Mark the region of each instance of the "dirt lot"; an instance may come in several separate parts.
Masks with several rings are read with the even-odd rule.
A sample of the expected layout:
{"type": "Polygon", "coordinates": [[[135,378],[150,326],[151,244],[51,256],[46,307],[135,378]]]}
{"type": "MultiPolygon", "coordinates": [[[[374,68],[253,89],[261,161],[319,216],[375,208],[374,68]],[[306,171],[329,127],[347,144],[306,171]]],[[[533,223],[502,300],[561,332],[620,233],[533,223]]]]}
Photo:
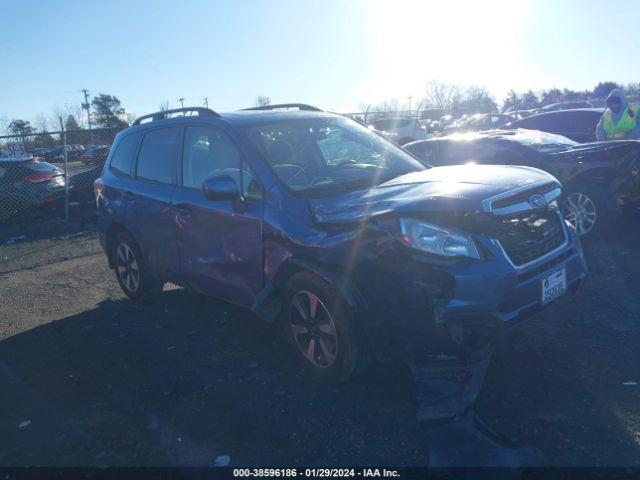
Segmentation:
{"type": "MultiPolygon", "coordinates": [[[[425,465],[429,456],[428,428],[415,420],[419,401],[409,368],[400,362],[378,366],[356,381],[324,390],[307,382],[277,337],[245,311],[169,286],[158,302],[140,307],[122,297],[90,224],[51,222],[44,225],[4,229],[0,234],[0,465],[130,465],[211,466],[219,455],[230,455],[231,465],[425,465]]],[[[575,465],[640,466],[640,384],[640,327],[640,250],[640,221],[602,240],[584,242],[591,275],[584,289],[570,301],[557,305],[505,335],[496,349],[478,403],[478,413],[491,428],[543,453],[543,465],[575,465]]]]}

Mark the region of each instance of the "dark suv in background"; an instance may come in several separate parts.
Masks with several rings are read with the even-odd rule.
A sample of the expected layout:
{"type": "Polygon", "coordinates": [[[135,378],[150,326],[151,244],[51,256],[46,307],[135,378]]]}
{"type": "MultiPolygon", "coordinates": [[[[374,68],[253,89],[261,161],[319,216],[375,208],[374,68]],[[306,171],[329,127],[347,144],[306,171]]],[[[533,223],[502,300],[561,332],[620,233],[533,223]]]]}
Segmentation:
{"type": "Polygon", "coordinates": [[[594,232],[605,233],[615,226],[625,211],[637,210],[640,203],[640,142],[632,140],[608,141],[580,144],[562,136],[538,131],[519,129],[515,130],[497,130],[479,133],[443,136],[406,145],[405,149],[427,164],[434,166],[454,165],[467,163],[521,165],[535,167],[546,171],[561,181],[564,187],[563,202],[567,219],[581,236],[594,232]]]}
{"type": "Polygon", "coordinates": [[[596,127],[603,113],[603,108],[576,108],[574,109],[558,110],[541,113],[533,115],[507,123],[507,124],[500,128],[509,129],[523,129],[536,130],[561,135],[580,143],[591,142],[596,141],[596,127]]]}
{"type": "Polygon", "coordinates": [[[504,166],[462,166],[429,168],[379,134],[347,118],[304,105],[292,104],[221,114],[202,108],[182,109],[143,116],[117,136],[95,188],[102,244],[122,290],[135,300],[160,292],[168,281],[250,309],[266,321],[279,323],[298,357],[319,376],[341,381],[363,369],[372,360],[386,358],[390,352],[410,346],[431,351],[463,349],[488,328],[527,317],[565,294],[575,292],[586,277],[585,263],[575,230],[561,217],[555,201],[562,195],[559,182],[549,174],[533,168],[504,166]]]}

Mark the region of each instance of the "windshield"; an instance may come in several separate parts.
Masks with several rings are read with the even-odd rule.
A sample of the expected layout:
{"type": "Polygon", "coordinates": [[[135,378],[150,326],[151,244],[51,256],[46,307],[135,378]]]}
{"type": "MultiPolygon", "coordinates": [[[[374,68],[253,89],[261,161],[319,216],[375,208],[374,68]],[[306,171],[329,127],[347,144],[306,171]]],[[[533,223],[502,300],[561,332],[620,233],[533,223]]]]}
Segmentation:
{"type": "Polygon", "coordinates": [[[396,177],[408,173],[427,168],[396,145],[357,123],[342,117],[296,119],[260,125],[247,129],[248,136],[282,182],[291,190],[310,196],[320,196],[374,186],[396,177]]]}

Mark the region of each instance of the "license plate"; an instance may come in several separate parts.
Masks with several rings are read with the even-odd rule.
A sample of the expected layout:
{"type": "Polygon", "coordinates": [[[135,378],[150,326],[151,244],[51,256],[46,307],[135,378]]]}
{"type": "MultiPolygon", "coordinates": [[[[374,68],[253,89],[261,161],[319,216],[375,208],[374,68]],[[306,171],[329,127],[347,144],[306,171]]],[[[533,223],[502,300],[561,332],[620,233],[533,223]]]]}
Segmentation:
{"type": "Polygon", "coordinates": [[[541,303],[544,305],[549,303],[557,298],[566,292],[566,270],[562,269],[542,279],[542,288],[541,303]]]}

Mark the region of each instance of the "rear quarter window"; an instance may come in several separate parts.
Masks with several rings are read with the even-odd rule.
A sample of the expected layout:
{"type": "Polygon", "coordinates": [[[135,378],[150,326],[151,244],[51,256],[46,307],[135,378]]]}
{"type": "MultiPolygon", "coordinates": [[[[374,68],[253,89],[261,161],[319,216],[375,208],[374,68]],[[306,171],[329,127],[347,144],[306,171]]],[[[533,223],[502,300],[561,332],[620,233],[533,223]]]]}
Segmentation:
{"type": "Polygon", "coordinates": [[[120,176],[130,176],[133,162],[136,151],[141,135],[140,133],[134,133],[124,137],[116,146],[110,163],[110,170],[120,176]]]}

